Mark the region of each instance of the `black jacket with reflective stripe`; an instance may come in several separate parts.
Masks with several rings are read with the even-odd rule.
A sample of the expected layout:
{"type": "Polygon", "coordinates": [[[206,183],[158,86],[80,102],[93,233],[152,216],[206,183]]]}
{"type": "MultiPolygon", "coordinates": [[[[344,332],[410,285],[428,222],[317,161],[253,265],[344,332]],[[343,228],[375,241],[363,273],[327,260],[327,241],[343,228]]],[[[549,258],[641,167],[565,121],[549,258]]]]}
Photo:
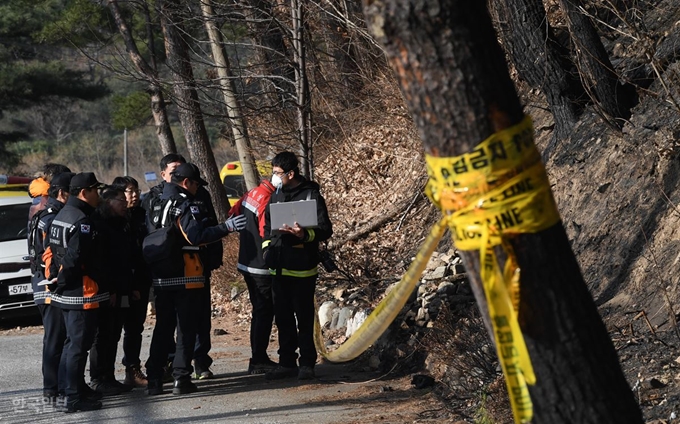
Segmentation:
{"type": "Polygon", "coordinates": [[[190,265],[186,262],[189,258],[185,257],[185,263],[178,267],[171,277],[161,279],[153,277],[152,283],[155,287],[165,289],[196,288],[198,283],[207,280],[193,275],[187,275],[187,265],[203,267],[203,277],[209,276],[210,270],[214,269],[215,265],[210,246],[217,243],[221,244],[221,239],[229,233],[224,223],[217,225],[211,225],[210,212],[205,202],[193,196],[177,184],[165,184],[162,197],[163,201],[175,201],[174,206],[169,210],[171,225],[175,226],[182,241],[178,247],[184,250],[188,256],[192,252],[197,252],[200,263],[190,265]]]}
{"type": "Polygon", "coordinates": [[[94,212],[94,208],[75,196],[71,196],[65,205],[53,220],[48,237],[48,244],[52,251],[55,264],[58,268],[57,287],[51,295],[52,305],[67,309],[93,309],[102,306],[108,306],[109,294],[108,282],[103,261],[107,260],[102,253],[96,229],[89,216],[94,212]]]}
{"type": "Polygon", "coordinates": [[[330,238],[333,232],[325,201],[321,194],[319,184],[307,180],[301,176],[297,176],[303,181],[295,187],[291,188],[284,187],[278,190],[271,196],[269,204],[280,202],[286,202],[310,199],[316,199],[317,207],[317,217],[318,227],[305,229],[305,238],[301,240],[293,235],[273,232],[271,227],[270,208],[266,208],[265,223],[265,235],[263,246],[266,250],[266,262],[271,270],[272,274],[305,277],[317,274],[316,269],[319,262],[319,243],[330,238]]]}

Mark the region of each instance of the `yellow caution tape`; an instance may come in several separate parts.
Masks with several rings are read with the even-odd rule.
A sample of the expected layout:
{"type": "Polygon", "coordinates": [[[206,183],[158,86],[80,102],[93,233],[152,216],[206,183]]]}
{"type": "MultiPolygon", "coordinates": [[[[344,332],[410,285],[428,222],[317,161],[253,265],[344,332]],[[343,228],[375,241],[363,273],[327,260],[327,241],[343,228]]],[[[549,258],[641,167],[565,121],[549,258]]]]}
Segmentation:
{"type": "Polygon", "coordinates": [[[540,155],[533,141],[533,128],[528,115],[519,124],[494,134],[476,147],[472,152],[459,156],[446,158],[426,156],[430,179],[425,192],[447,217],[454,242],[459,250],[480,250],[480,273],[495,335],[497,352],[505,377],[515,421],[519,423],[529,422],[533,416],[533,409],[527,386],[535,384],[535,375],[517,318],[517,310],[519,303],[519,280],[520,270],[507,239],[522,233],[534,233],[548,228],[558,223],[560,219],[540,155]],[[502,246],[507,257],[504,271],[501,273],[493,246],[502,246]]]}
{"type": "Polygon", "coordinates": [[[515,421],[519,423],[529,422],[533,416],[533,408],[527,386],[535,384],[535,375],[517,318],[520,270],[508,239],[519,234],[538,232],[557,224],[560,219],[540,155],[533,141],[533,130],[530,117],[526,116],[519,124],[494,134],[480,144],[470,153],[455,157],[440,157],[426,156],[429,178],[426,194],[443,213],[443,219],[434,225],[412,264],[399,282],[380,303],[356,332],[342,345],[330,352],[325,348],[318,319],[315,322],[314,336],[317,349],[322,356],[331,362],[345,362],[357,357],[379,338],[402,309],[448,225],[458,250],[480,250],[480,273],[495,335],[497,352],[505,377],[515,421]],[[500,271],[494,248],[501,245],[507,257],[504,272],[500,271]]]}
{"type": "Polygon", "coordinates": [[[317,318],[315,322],[314,337],[317,350],[322,357],[331,362],[344,362],[349,361],[357,357],[379,338],[399,313],[412,293],[429,259],[436,248],[446,229],[446,217],[436,223],[433,227],[406,273],[362,324],[358,330],[351,335],[349,339],[335,350],[328,352],[322,339],[321,328],[317,318]]]}

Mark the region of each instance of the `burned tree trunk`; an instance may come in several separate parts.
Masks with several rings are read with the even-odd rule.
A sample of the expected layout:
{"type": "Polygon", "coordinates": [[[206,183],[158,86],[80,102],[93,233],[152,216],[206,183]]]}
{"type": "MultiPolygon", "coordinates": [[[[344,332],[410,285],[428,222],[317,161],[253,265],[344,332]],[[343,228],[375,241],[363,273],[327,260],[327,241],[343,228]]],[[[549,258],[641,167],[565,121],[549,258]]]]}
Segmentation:
{"type": "Polygon", "coordinates": [[[489,3],[497,17],[497,26],[505,47],[519,74],[528,84],[544,93],[554,118],[555,126],[554,134],[557,140],[565,139],[571,132],[586,98],[584,90],[577,77],[570,72],[573,65],[568,58],[569,52],[557,42],[554,33],[547,20],[545,9],[541,0],[496,0],[489,3]]]}
{"type": "Polygon", "coordinates": [[[630,110],[637,101],[637,95],[633,86],[621,84],[617,75],[599,36],[589,17],[585,15],[581,0],[559,0],[560,6],[563,10],[567,19],[567,23],[574,46],[575,54],[580,73],[586,89],[595,103],[596,110],[600,112],[604,120],[616,129],[620,129],[631,114],[630,110]]]}
{"type": "MultiPolygon", "coordinates": [[[[426,1],[367,0],[364,6],[369,28],[383,45],[399,81],[405,98],[428,154],[435,157],[452,157],[471,152],[477,144],[491,135],[520,123],[523,114],[484,2],[462,0],[426,1]]],[[[511,236],[508,241],[514,251],[520,268],[518,320],[536,376],[536,383],[528,389],[533,403],[533,422],[551,424],[594,423],[642,423],[641,413],[619,365],[617,355],[584,281],[569,244],[562,223],[558,222],[545,230],[511,236]]],[[[488,311],[480,276],[479,251],[465,251],[463,255],[478,304],[489,323],[488,311]]]]}

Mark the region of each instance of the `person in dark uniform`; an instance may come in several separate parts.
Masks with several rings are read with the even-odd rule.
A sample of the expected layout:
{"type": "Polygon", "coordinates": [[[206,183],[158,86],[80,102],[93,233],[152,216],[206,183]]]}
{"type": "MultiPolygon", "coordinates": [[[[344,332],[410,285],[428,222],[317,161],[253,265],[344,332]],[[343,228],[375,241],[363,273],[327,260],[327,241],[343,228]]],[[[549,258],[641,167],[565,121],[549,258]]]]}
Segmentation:
{"type": "Polygon", "coordinates": [[[102,274],[104,257],[100,255],[96,230],[89,219],[99,202],[99,189],[104,187],[92,172],[78,173],[70,181],[70,195],[66,204],[55,217],[50,228],[48,245],[52,254],[50,263],[45,262],[49,272],[48,279],[57,274],[55,287],[51,287],[51,304],[62,309],[67,335],[67,339],[63,352],[65,356],[66,374],[66,383],[65,392],[67,404],[66,412],[73,412],[100,409],[102,405],[100,401],[89,398],[82,387],[88,352],[92,344],[97,326],[97,308],[109,306],[110,298],[106,276],[102,274]]]}
{"type": "Polygon", "coordinates": [[[134,386],[121,383],[115,379],[115,359],[125,317],[129,312],[133,287],[135,242],[127,216],[127,201],[124,190],[120,188],[109,187],[103,191],[100,204],[91,217],[97,231],[105,261],[105,271],[111,282],[109,289],[110,293],[115,293],[115,302],[108,308],[98,308],[98,325],[94,341],[90,353],[90,387],[105,396],[118,394],[132,390],[134,386]]]}
{"type": "Polygon", "coordinates": [[[28,235],[29,255],[31,261],[33,297],[42,318],[44,332],[43,339],[42,369],[43,379],[43,397],[51,403],[56,403],[58,395],[64,395],[65,385],[64,379],[65,365],[62,355],[62,351],[66,338],[66,330],[61,309],[51,306],[50,292],[46,286],[45,264],[42,257],[46,249],[47,237],[52,221],[65,204],[69,196],[69,189],[70,181],[74,174],[69,172],[54,175],[48,190],[49,197],[45,208],[39,211],[32,217],[28,235]]]}
{"type": "Polygon", "coordinates": [[[321,195],[319,185],[300,175],[297,158],[293,152],[281,152],[272,159],[273,176],[271,182],[278,189],[271,197],[269,204],[310,199],[316,199],[318,227],[312,228],[301,228],[296,221],[292,227],[284,224],[283,228],[271,228],[270,207],[266,209],[263,249],[263,255],[273,277],[273,294],[275,319],[279,334],[279,365],[276,369],[265,374],[266,379],[279,379],[297,376],[299,380],[315,379],[314,368],[317,356],[313,335],[315,313],[314,296],[318,272],[317,267],[319,260],[319,243],[330,238],[333,231],[324,199],[321,195]],[[297,348],[300,354],[298,366],[297,348]]]}
{"type": "Polygon", "coordinates": [[[210,258],[206,245],[216,242],[231,232],[243,230],[246,218],[242,215],[230,218],[224,223],[208,227],[208,212],[205,203],[195,197],[199,187],[207,184],[200,176],[199,168],[187,162],[177,167],[171,176],[171,183],[165,185],[162,197],[164,201],[161,228],[150,233],[144,241],[144,255],[150,268],[156,303],[156,325],[153,333],[149,358],[146,363],[148,383],[147,394],[154,395],[163,393],[162,381],[163,371],[169,348],[168,344],[176,325],[177,329],[177,343],[173,364],[174,394],[179,395],[195,392],[198,388],[191,381],[193,355],[200,316],[204,313],[202,301],[208,271],[204,264],[210,258]]]}
{"type": "MultiPolygon", "coordinates": [[[[222,243],[211,243],[205,249],[204,255],[206,259],[204,265],[206,272],[205,284],[207,289],[201,293],[201,314],[199,318],[197,337],[194,349],[194,355],[195,377],[199,379],[211,379],[213,375],[209,368],[213,361],[209,354],[211,347],[211,302],[210,273],[222,265],[223,248],[222,243]]],[[[163,202],[162,195],[166,186],[171,183],[172,174],[177,167],[187,162],[182,155],[172,153],[163,157],[160,162],[160,173],[163,180],[159,185],[152,187],[142,203],[142,207],[147,211],[147,226],[149,233],[160,226],[160,213],[163,202]]],[[[213,226],[218,224],[216,213],[209,193],[204,186],[199,186],[194,198],[203,203],[206,210],[206,226],[213,226]]],[[[169,352],[169,359],[171,362],[175,350],[171,348],[169,352]]]]}
{"type": "Polygon", "coordinates": [[[265,219],[265,212],[271,196],[274,192],[275,188],[268,179],[263,179],[259,185],[246,193],[229,211],[229,216],[243,213],[247,219],[246,228],[240,232],[239,254],[237,268],[244,277],[247,286],[252,307],[250,331],[251,356],[248,369],[248,374],[261,374],[275,369],[278,365],[269,358],[267,351],[272,329],[274,317],[274,309],[272,289],[272,277],[262,255],[262,243],[264,235],[265,219]]]}
{"type": "Polygon", "coordinates": [[[126,369],[124,384],[136,387],[146,387],[148,382],[146,376],[142,371],[140,358],[142,343],[142,335],[146,318],[151,286],[151,277],[142,256],[142,242],[147,233],[145,210],[140,205],[140,192],[138,183],[132,176],[115,177],[112,183],[112,188],[117,188],[123,190],[127,201],[128,221],[134,244],[132,249],[133,271],[132,291],[129,301],[129,310],[124,315],[123,328],[124,332],[123,341],[123,354],[122,362],[126,369]]]}

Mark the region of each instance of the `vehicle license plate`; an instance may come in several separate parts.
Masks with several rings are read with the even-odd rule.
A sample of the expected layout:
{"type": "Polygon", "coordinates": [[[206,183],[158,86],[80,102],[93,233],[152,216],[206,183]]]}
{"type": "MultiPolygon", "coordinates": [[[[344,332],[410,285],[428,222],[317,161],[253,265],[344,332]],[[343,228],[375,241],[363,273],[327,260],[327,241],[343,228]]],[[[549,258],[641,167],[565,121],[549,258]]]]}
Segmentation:
{"type": "Polygon", "coordinates": [[[19,295],[23,294],[32,293],[33,292],[32,287],[30,283],[25,283],[27,284],[9,285],[8,288],[9,295],[19,295]]]}

